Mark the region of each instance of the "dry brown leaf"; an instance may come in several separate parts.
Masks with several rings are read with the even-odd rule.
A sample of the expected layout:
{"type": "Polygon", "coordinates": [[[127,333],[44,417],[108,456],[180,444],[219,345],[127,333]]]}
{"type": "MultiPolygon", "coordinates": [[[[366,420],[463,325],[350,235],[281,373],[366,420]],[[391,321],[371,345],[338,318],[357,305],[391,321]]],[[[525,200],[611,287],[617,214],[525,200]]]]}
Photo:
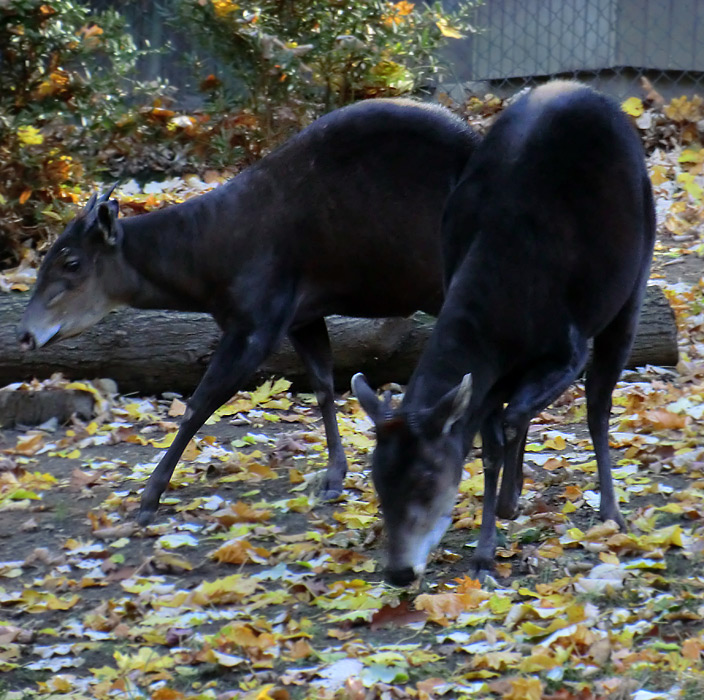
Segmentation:
{"type": "Polygon", "coordinates": [[[300,639],[293,643],[288,653],[289,657],[294,660],[299,660],[315,654],[313,649],[307,640],[303,639],[300,639]]]}
{"type": "Polygon", "coordinates": [[[264,564],[270,555],[269,551],[263,548],[254,546],[245,540],[237,539],[225,543],[214,552],[211,557],[221,563],[242,564],[252,561],[264,564]]]}
{"type": "Polygon", "coordinates": [[[123,537],[129,537],[137,531],[138,525],[133,522],[125,522],[120,524],[112,526],[100,528],[93,531],[93,535],[97,538],[106,540],[117,539],[123,537]]]}
{"type": "Polygon", "coordinates": [[[71,477],[71,485],[75,488],[81,488],[94,485],[99,481],[101,476],[99,472],[90,473],[81,471],[81,470],[77,468],[73,470],[71,477]]]}
{"type": "Polygon", "coordinates": [[[265,522],[271,518],[272,512],[266,509],[258,509],[245,502],[239,501],[231,504],[226,508],[216,511],[212,516],[222,525],[229,528],[232,524],[247,522],[251,523],[258,522],[265,522]]]}
{"type": "Polygon", "coordinates": [[[184,415],[187,407],[186,403],[182,401],[177,398],[174,398],[168,411],[168,415],[171,417],[176,417],[184,415]]]}
{"type": "Polygon", "coordinates": [[[375,630],[387,627],[398,627],[417,622],[421,622],[428,618],[428,613],[422,610],[414,610],[410,609],[410,603],[406,600],[402,600],[397,606],[393,606],[386,604],[373,614],[370,624],[370,629],[375,630]]]}

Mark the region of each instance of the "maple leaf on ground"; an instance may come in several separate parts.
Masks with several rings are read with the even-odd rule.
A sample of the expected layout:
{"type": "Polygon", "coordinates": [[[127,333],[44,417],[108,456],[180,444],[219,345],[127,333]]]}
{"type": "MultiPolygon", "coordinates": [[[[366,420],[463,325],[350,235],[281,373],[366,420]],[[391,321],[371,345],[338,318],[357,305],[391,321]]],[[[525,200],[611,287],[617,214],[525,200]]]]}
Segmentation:
{"type": "Polygon", "coordinates": [[[492,596],[489,592],[478,589],[470,589],[467,593],[458,594],[454,593],[424,594],[418,596],[415,601],[415,608],[427,612],[430,620],[443,626],[447,626],[462,613],[477,608],[483,602],[492,596]]]}
{"type": "Polygon", "coordinates": [[[538,678],[515,678],[508,681],[509,685],[509,689],[503,692],[501,696],[502,700],[541,700],[543,695],[543,684],[538,678]]]}
{"type": "Polygon", "coordinates": [[[233,564],[243,564],[251,561],[265,564],[271,553],[267,549],[260,547],[256,547],[245,540],[241,539],[234,539],[227,542],[210,555],[219,562],[223,562],[233,564]]]}
{"type": "Polygon", "coordinates": [[[266,509],[256,508],[249,504],[241,501],[237,501],[224,508],[217,511],[212,515],[220,524],[227,528],[236,523],[249,522],[247,523],[262,522],[270,519],[272,514],[271,510],[266,509]]]}
{"type": "Polygon", "coordinates": [[[386,627],[398,627],[418,622],[421,622],[428,618],[428,613],[423,610],[414,610],[410,609],[410,602],[406,600],[402,600],[397,606],[385,605],[374,613],[370,622],[370,627],[372,631],[386,627]]]}

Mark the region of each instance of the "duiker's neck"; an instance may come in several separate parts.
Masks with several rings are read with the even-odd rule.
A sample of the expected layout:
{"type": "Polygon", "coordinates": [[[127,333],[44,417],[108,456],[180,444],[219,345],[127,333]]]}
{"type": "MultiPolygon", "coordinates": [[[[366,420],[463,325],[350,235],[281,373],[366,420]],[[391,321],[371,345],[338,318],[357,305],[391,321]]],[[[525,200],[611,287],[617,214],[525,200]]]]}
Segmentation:
{"type": "MultiPolygon", "coordinates": [[[[126,303],[137,308],[159,308],[189,311],[210,311],[210,300],[214,292],[213,285],[217,284],[212,269],[219,253],[217,241],[213,241],[213,230],[218,227],[217,217],[223,193],[218,190],[198,196],[183,203],[145,214],[119,219],[123,234],[121,246],[126,303]]],[[[231,213],[230,223],[237,218],[231,213]]]]}

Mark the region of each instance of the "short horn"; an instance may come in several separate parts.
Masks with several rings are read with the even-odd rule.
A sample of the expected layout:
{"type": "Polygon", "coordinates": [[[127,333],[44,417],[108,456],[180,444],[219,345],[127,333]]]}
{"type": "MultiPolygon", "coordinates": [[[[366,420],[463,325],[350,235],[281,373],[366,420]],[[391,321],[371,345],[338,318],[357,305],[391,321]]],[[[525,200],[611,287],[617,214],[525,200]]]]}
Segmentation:
{"type": "Polygon", "coordinates": [[[83,211],[87,212],[91,211],[94,207],[96,203],[98,197],[98,193],[93,193],[93,194],[90,198],[86,204],[83,211]]]}
{"type": "Polygon", "coordinates": [[[99,201],[102,202],[108,201],[113,192],[117,187],[120,181],[116,181],[110,188],[108,191],[101,196],[99,201]]]}

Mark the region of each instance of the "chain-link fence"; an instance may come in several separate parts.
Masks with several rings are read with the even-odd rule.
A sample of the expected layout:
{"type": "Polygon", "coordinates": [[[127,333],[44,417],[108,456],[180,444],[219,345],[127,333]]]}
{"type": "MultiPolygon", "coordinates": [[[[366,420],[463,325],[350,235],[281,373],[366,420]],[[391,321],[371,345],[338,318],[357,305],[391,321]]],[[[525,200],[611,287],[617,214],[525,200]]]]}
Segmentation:
{"type": "MultiPolygon", "coordinates": [[[[477,34],[456,42],[447,50],[448,64],[447,88],[457,91],[463,89],[482,95],[488,91],[503,96],[553,77],[574,77],[590,83],[599,89],[621,98],[641,93],[641,77],[646,77],[660,93],[669,98],[685,94],[704,93],[704,0],[486,0],[476,13],[477,34]]],[[[459,0],[453,0],[445,5],[457,5],[459,0]]]]}
{"type": "MultiPolygon", "coordinates": [[[[619,98],[641,94],[641,78],[645,76],[666,99],[686,94],[704,93],[704,0],[483,0],[474,17],[477,33],[460,40],[452,40],[444,52],[447,62],[443,87],[458,97],[467,91],[480,95],[489,92],[507,97],[524,86],[536,84],[552,77],[575,77],[619,98]]],[[[168,39],[170,49],[143,61],[140,66],[140,77],[144,79],[165,78],[178,87],[184,87],[186,72],[178,57],[189,50],[188,31],[179,32],[165,25],[158,8],[159,2],[136,0],[116,4],[113,0],[89,0],[96,9],[119,6],[138,42],[148,41],[152,46],[163,46],[168,39]]],[[[450,10],[465,0],[443,0],[445,7],[450,10]]]]}

